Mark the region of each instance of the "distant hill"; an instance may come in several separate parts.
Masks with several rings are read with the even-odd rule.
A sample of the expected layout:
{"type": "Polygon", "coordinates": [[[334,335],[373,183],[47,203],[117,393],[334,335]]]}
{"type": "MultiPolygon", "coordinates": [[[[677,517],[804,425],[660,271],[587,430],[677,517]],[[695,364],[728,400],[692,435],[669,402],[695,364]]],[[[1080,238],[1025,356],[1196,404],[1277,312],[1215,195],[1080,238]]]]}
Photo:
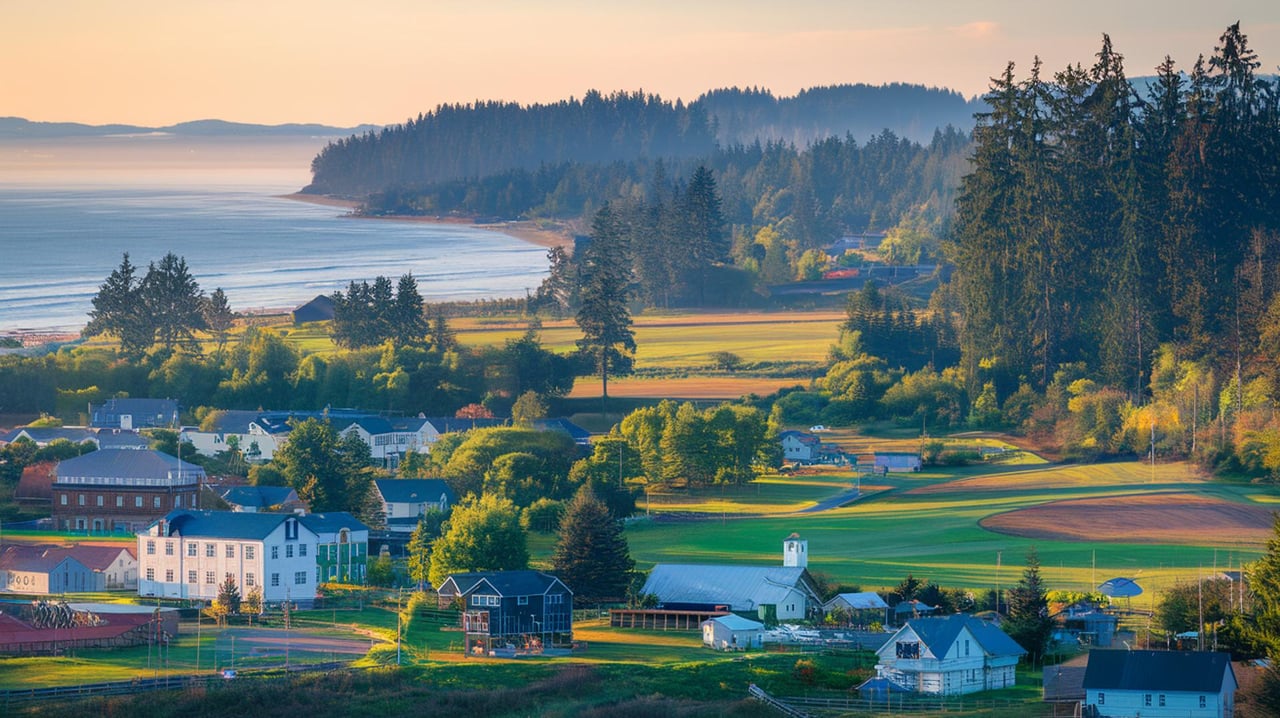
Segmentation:
{"type": "Polygon", "coordinates": [[[201,120],[160,127],[153,127],[119,124],[97,125],[57,122],[35,122],[15,117],[0,117],[0,140],[47,140],[65,138],[105,137],[125,135],[164,134],[187,137],[281,137],[344,136],[363,133],[381,128],[376,125],[363,125],[345,128],[316,124],[261,125],[229,122],[221,120],[201,120]]]}

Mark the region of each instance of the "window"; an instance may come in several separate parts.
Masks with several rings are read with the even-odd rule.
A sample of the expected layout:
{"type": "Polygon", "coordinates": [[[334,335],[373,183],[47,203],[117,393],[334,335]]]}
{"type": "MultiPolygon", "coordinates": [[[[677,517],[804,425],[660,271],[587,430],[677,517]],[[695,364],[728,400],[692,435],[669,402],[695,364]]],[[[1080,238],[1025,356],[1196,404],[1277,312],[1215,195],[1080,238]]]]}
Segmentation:
{"type": "Polygon", "coordinates": [[[279,546],[271,546],[271,560],[275,560],[279,558],[279,546]]]}
{"type": "Polygon", "coordinates": [[[206,557],[215,557],[215,544],[211,543],[205,543],[205,553],[206,557]]]}
{"type": "Polygon", "coordinates": [[[235,575],[230,572],[228,572],[224,574],[224,581],[232,581],[234,580],[234,576],[235,575]]]}
{"type": "Polygon", "coordinates": [[[1152,707],[1152,694],[1144,694],[1144,707],[1152,707]]]}
{"type": "Polygon", "coordinates": [[[192,584],[196,584],[198,582],[196,570],[188,570],[188,583],[192,584]]]}
{"type": "Polygon", "coordinates": [[[174,556],[174,541],[165,541],[165,556],[174,556]]]}
{"type": "Polygon", "coordinates": [[[174,569],[166,569],[165,576],[165,582],[170,583],[174,582],[174,569]]]}
{"type": "Polygon", "coordinates": [[[299,556],[303,557],[307,556],[307,544],[299,544],[299,556]]]}
{"type": "Polygon", "coordinates": [[[279,586],[279,573],[272,573],[270,582],[272,587],[279,586]]]}
{"type": "Polygon", "coordinates": [[[295,576],[294,580],[296,585],[303,585],[307,583],[307,571],[299,571],[295,572],[295,576]]]}
{"type": "Polygon", "coordinates": [[[896,657],[906,659],[916,659],[920,658],[920,649],[919,642],[915,641],[898,641],[895,647],[896,657]]]}
{"type": "Polygon", "coordinates": [[[155,581],[155,569],[149,566],[146,570],[146,581],[155,581]]]}
{"type": "Polygon", "coordinates": [[[215,584],[215,573],[212,571],[206,571],[205,582],[207,584],[215,584]]]}
{"type": "Polygon", "coordinates": [[[226,558],[235,558],[235,548],[233,544],[228,544],[225,548],[226,558]]]}
{"type": "Polygon", "coordinates": [[[197,556],[197,543],[193,542],[189,542],[187,545],[187,556],[192,557],[197,556]]]}
{"type": "Polygon", "coordinates": [[[1205,695],[1199,695],[1199,708],[1207,708],[1207,699],[1205,695]]]}
{"type": "Polygon", "coordinates": [[[156,495],[153,499],[153,507],[159,509],[157,508],[161,508],[161,497],[156,495]]]}
{"type": "Polygon", "coordinates": [[[294,545],[290,544],[286,546],[286,558],[293,558],[294,554],[294,545]]]}
{"type": "Polygon", "coordinates": [[[321,568],[317,567],[316,572],[316,583],[318,584],[322,583],[323,580],[321,568]]]}
{"type": "Polygon", "coordinates": [[[964,654],[966,657],[970,655],[970,643],[967,638],[964,642],[964,654]]]}
{"type": "Polygon", "coordinates": [[[143,496],[135,496],[135,508],[143,508],[143,496]]]}
{"type": "Polygon", "coordinates": [[[117,508],[123,508],[123,496],[117,494],[115,504],[117,508]]]}
{"type": "Polygon", "coordinates": [[[1159,694],[1158,699],[1158,703],[1160,707],[1166,707],[1166,694],[1159,694]]]}
{"type": "Polygon", "coordinates": [[[242,548],[245,560],[253,560],[255,557],[255,546],[247,545],[242,548]]]}
{"type": "Polygon", "coordinates": [[[60,494],[60,504],[64,506],[68,505],[67,496],[66,494],[60,494]]]}
{"type": "Polygon", "coordinates": [[[79,493],[78,498],[78,505],[83,506],[86,504],[85,497],[85,495],[79,493]]]}
{"type": "Polygon", "coordinates": [[[1105,693],[1099,691],[1097,701],[1097,705],[1105,705],[1105,693]]]}
{"type": "Polygon", "coordinates": [[[474,606],[490,606],[495,607],[500,605],[500,597],[492,595],[473,594],[471,598],[471,604],[474,606]]]}
{"type": "Polygon", "coordinates": [[[146,544],[146,553],[149,555],[155,555],[156,551],[155,541],[149,539],[146,544]]]}
{"type": "Polygon", "coordinates": [[[251,587],[255,586],[255,574],[251,572],[245,574],[245,583],[246,587],[251,587]]]}
{"type": "Polygon", "coordinates": [[[528,605],[528,596],[519,596],[517,599],[517,605],[528,605]]]}
{"type": "Polygon", "coordinates": [[[563,603],[564,594],[552,594],[547,597],[547,603],[553,605],[559,605],[563,603]]]}
{"type": "Polygon", "coordinates": [[[182,503],[182,499],[181,495],[175,495],[174,504],[175,508],[181,507],[182,503]]]}
{"type": "Polygon", "coordinates": [[[104,497],[101,495],[96,495],[96,504],[99,508],[104,506],[104,497]]]}

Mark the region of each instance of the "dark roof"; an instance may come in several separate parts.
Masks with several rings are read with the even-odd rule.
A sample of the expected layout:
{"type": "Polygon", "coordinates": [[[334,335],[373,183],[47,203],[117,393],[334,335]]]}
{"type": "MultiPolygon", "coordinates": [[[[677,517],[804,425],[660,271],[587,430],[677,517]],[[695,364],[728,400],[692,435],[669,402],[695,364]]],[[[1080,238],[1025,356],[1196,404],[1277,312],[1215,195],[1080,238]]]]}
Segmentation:
{"type": "Polygon", "coordinates": [[[455,502],[454,494],[445,481],[440,479],[380,479],[375,481],[378,490],[387,503],[419,503],[438,502],[441,495],[445,495],[450,504],[455,502]]]}
{"type": "Polygon", "coordinates": [[[369,415],[349,418],[333,418],[331,422],[336,432],[340,433],[344,432],[353,426],[358,426],[371,435],[391,434],[395,431],[390,421],[383,417],[369,415]]]}
{"type": "Polygon", "coordinates": [[[251,423],[255,423],[264,412],[245,410],[220,410],[213,413],[212,430],[216,432],[242,434],[249,433],[251,423]]]}
{"type": "Polygon", "coordinates": [[[148,449],[151,443],[147,438],[132,430],[102,428],[95,432],[95,439],[99,447],[103,449],[148,449]]]}
{"type": "Polygon", "coordinates": [[[568,434],[578,444],[588,443],[591,435],[588,431],[563,417],[539,419],[532,422],[534,428],[540,431],[557,431],[568,434]]]}
{"type": "Polygon", "coordinates": [[[167,536],[178,534],[188,537],[246,539],[264,539],[292,515],[288,514],[214,511],[176,510],[169,513],[162,521],[166,522],[166,531],[161,534],[167,536]]]}
{"type": "Polygon", "coordinates": [[[558,583],[566,593],[573,592],[555,576],[532,570],[515,570],[510,571],[477,572],[453,574],[446,579],[445,583],[452,581],[459,595],[468,595],[485,583],[501,596],[541,595],[546,593],[558,583]]]}
{"type": "Polygon", "coordinates": [[[51,553],[61,552],[74,558],[82,564],[92,570],[101,571],[109,569],[122,552],[127,553],[131,559],[137,559],[134,555],[136,547],[122,546],[107,546],[81,544],[71,547],[61,547],[54,549],[51,553]]]}
{"type": "Polygon", "coordinates": [[[60,483],[72,483],[89,478],[162,479],[182,479],[194,484],[198,477],[204,477],[205,473],[202,467],[180,460],[175,457],[153,450],[102,449],[90,453],[61,461],[54,471],[60,483]],[[182,477],[173,476],[181,469],[182,477]]]}
{"type": "Polygon", "coordinates": [[[154,426],[166,426],[176,422],[179,404],[171,399],[141,398],[112,398],[99,405],[89,404],[90,426],[119,426],[119,416],[131,415],[133,427],[154,426]]]}
{"type": "Polygon", "coordinates": [[[995,625],[967,614],[954,614],[949,616],[915,619],[908,622],[904,629],[909,627],[929,648],[934,655],[942,656],[955,641],[963,629],[967,627],[986,653],[996,656],[1023,655],[1027,651],[995,625]]]}
{"type": "Polygon", "coordinates": [[[345,528],[350,532],[368,531],[369,527],[347,512],[327,512],[302,515],[299,519],[300,523],[318,535],[322,533],[336,533],[345,528]]]}
{"type": "Polygon", "coordinates": [[[794,437],[803,444],[819,444],[821,440],[818,436],[808,433],[795,430],[789,430],[778,433],[778,439],[781,440],[790,437],[794,437]]]}
{"type": "Polygon", "coordinates": [[[11,443],[24,434],[38,445],[43,446],[55,440],[62,439],[75,443],[94,440],[96,436],[92,430],[84,427],[19,427],[0,435],[0,443],[11,443]]]}
{"type": "Polygon", "coordinates": [[[1095,650],[1090,652],[1084,679],[1085,690],[1118,690],[1217,693],[1223,692],[1224,678],[1230,670],[1233,684],[1235,679],[1230,663],[1230,654],[1223,652],[1161,651],[1145,650],[1095,650]]]}
{"type": "Polygon", "coordinates": [[[440,434],[456,432],[464,432],[473,429],[506,426],[509,420],[496,418],[468,418],[446,417],[429,417],[426,419],[440,434]]]}
{"type": "Polygon", "coordinates": [[[299,324],[307,322],[332,320],[334,316],[334,303],[333,298],[327,295],[320,295],[294,309],[292,313],[294,323],[299,324]]]}
{"type": "Polygon", "coordinates": [[[251,506],[257,508],[266,508],[282,505],[289,502],[298,502],[299,498],[294,490],[289,487],[265,486],[236,486],[229,488],[222,492],[221,497],[228,503],[235,506],[251,506]]]}

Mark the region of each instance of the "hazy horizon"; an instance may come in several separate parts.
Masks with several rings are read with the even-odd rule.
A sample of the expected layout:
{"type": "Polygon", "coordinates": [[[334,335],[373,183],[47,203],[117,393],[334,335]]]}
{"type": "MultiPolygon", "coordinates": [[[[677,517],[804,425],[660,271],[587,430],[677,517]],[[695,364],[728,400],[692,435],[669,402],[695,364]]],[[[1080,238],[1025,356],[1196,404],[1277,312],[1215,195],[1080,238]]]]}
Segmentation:
{"type": "Polygon", "coordinates": [[[1085,0],[1067,10],[994,0],[960,3],[926,0],[890,7],[882,3],[803,0],[783,6],[758,0],[715,0],[679,4],[666,0],[624,7],[570,0],[548,0],[537,5],[504,0],[479,5],[447,0],[427,4],[398,0],[381,0],[358,8],[329,0],[283,0],[267,4],[232,0],[214,5],[138,0],[120,5],[71,0],[60,3],[26,3],[8,8],[0,34],[0,62],[12,70],[0,77],[0,114],[37,121],[160,126],[211,118],[255,124],[316,123],[338,126],[399,123],[442,104],[487,100],[548,103],[594,90],[641,90],[689,102],[710,88],[760,86],[784,96],[817,85],[901,82],[954,89],[968,98],[982,93],[1010,60],[1023,75],[1038,55],[1050,73],[1071,63],[1090,64],[1107,32],[1131,76],[1148,75],[1167,53],[1184,69],[1212,51],[1221,31],[1238,19],[1265,73],[1275,72],[1280,54],[1280,4],[1253,0],[1177,8],[1152,0],[1116,4],[1085,0]]]}

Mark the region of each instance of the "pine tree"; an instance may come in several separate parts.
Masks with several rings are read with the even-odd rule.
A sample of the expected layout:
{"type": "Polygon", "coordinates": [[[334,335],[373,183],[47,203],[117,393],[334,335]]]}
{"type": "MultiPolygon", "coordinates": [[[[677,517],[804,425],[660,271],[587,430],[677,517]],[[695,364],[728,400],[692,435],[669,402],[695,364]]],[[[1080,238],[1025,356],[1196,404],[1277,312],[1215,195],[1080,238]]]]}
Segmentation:
{"type": "Polygon", "coordinates": [[[213,333],[217,341],[217,350],[220,354],[225,346],[228,332],[232,327],[236,315],[231,309],[226,295],[220,286],[205,300],[202,306],[202,314],[206,328],[213,333]]]}
{"type": "Polygon", "coordinates": [[[1022,577],[1017,585],[1008,590],[1006,598],[1008,610],[1007,617],[1002,627],[1008,635],[1026,650],[1033,665],[1042,661],[1052,630],[1052,621],[1049,616],[1045,589],[1040,576],[1040,564],[1037,553],[1033,546],[1028,552],[1022,577]]]}
{"type": "Polygon", "coordinates": [[[419,590],[423,590],[429,580],[430,564],[430,553],[432,537],[425,522],[419,521],[407,545],[409,577],[415,582],[419,590]]]}
{"type": "Polygon", "coordinates": [[[189,271],[184,259],[168,252],[158,264],[151,264],[141,284],[143,303],[152,323],[158,341],[168,350],[180,343],[194,344],[193,331],[205,328],[203,312],[205,301],[198,284],[189,271]]]}
{"type": "Polygon", "coordinates": [[[576,601],[586,604],[620,601],[624,599],[634,566],[620,522],[611,516],[607,506],[597,498],[589,486],[583,486],[574,497],[561,521],[559,539],[553,557],[554,572],[574,592],[576,601]]]}
{"type": "Polygon", "coordinates": [[[420,341],[427,335],[429,328],[424,311],[424,301],[418,289],[416,280],[411,273],[400,277],[396,290],[391,334],[398,344],[405,345],[420,341]]]}
{"type": "Polygon", "coordinates": [[[124,253],[121,265],[110,274],[92,300],[93,309],[89,313],[90,320],[82,332],[83,336],[89,337],[104,333],[114,334],[120,341],[122,353],[131,356],[139,356],[153,343],[154,329],[144,315],[141,281],[136,275],[136,268],[130,261],[128,253],[124,253]]]}
{"type": "Polygon", "coordinates": [[[636,347],[628,301],[631,278],[630,258],[623,230],[612,208],[606,204],[595,216],[590,244],[585,249],[580,265],[580,307],[576,319],[584,337],[578,341],[579,350],[594,359],[602,380],[602,402],[606,400],[608,375],[629,372],[636,347]]]}

